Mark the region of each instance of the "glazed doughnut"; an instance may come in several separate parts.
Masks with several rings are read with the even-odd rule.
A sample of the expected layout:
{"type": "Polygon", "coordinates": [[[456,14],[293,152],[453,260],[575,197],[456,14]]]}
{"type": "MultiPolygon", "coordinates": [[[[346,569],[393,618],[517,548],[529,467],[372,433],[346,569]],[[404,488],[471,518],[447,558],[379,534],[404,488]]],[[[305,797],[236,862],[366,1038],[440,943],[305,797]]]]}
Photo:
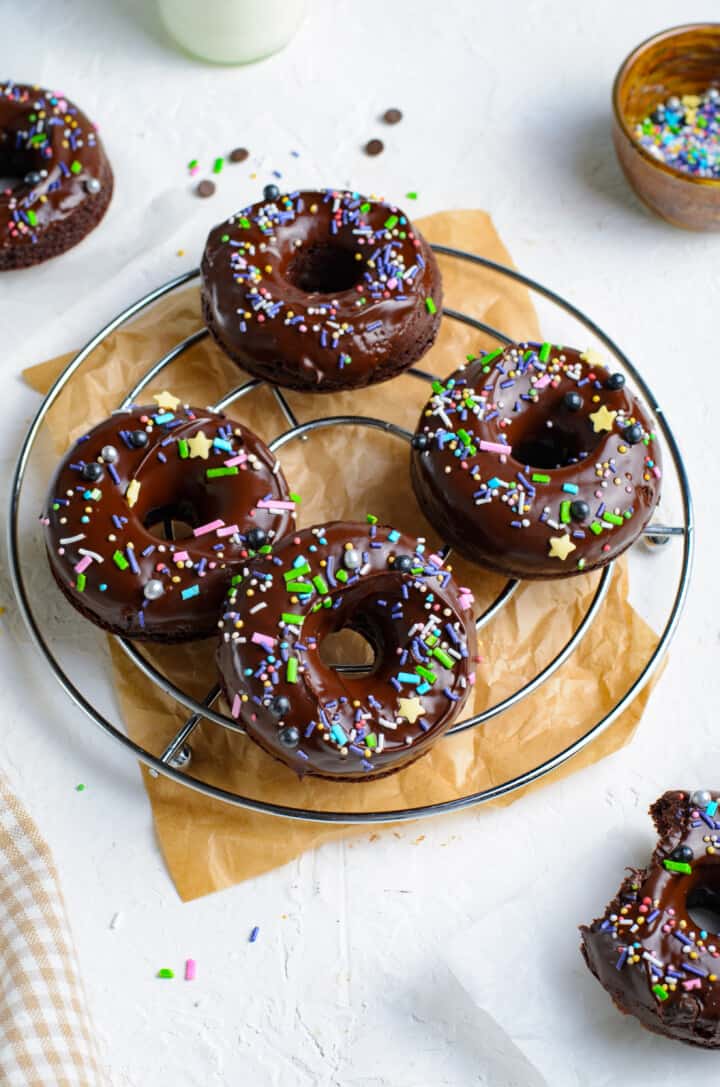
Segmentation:
{"type": "Polygon", "coordinates": [[[458,587],[438,556],[428,553],[424,542],[375,523],[373,517],[367,524],[337,522],[285,536],[273,549],[272,557],[246,564],[230,590],[221,630],[217,661],[232,716],[241,720],[253,741],[300,773],[347,781],[366,780],[388,774],[417,759],[446,731],[461,709],[474,683],[476,643],[470,590],[458,587]],[[338,672],[324,662],[325,640],[343,629],[362,635],[375,655],[365,674],[338,672]]]}
{"type": "Polygon", "coordinates": [[[166,392],[154,396],[155,405],[117,412],[76,441],[59,466],[50,489],[45,517],[47,554],[56,581],[72,604],[87,618],[118,635],[169,643],[213,636],[229,582],[254,552],[268,550],[275,538],[294,526],[294,505],[278,463],[261,440],[246,428],[211,410],[183,406],[177,398],[166,392]]]}
{"type": "Polygon", "coordinates": [[[659,500],[661,472],[659,447],[652,426],[636,397],[626,389],[623,374],[611,372],[594,351],[527,343],[487,353],[459,369],[444,382],[435,382],[414,437],[411,468],[413,486],[422,510],[443,539],[471,561],[512,578],[556,578],[600,568],[630,546],[647,524],[659,500]]]}
{"type": "Polygon", "coordinates": [[[601,918],[582,928],[582,953],[590,970],[612,998],[619,1010],[636,1016],[646,1028],[683,1042],[711,1048],[720,1048],[720,936],[693,921],[690,911],[697,909],[718,911],[720,904],[720,821],[717,817],[719,793],[700,790],[693,792],[666,792],[650,809],[659,839],[647,869],[631,870],[601,918]]]}
{"type": "Polygon", "coordinates": [[[63,96],[31,86],[9,82],[0,84],[0,177],[12,177],[17,182],[0,192],[0,271],[34,265],[64,252],[75,245],[99,223],[109,204],[113,189],[113,175],[95,128],[81,111],[63,96]]]}
{"type": "Polygon", "coordinates": [[[299,390],[322,391],[356,388],[388,379],[414,364],[432,345],[439,325],[442,293],[439,270],[431,249],[399,208],[348,191],[299,191],[247,207],[210,232],[202,262],[202,303],[207,327],[224,351],[247,371],[270,382],[299,390]]]}

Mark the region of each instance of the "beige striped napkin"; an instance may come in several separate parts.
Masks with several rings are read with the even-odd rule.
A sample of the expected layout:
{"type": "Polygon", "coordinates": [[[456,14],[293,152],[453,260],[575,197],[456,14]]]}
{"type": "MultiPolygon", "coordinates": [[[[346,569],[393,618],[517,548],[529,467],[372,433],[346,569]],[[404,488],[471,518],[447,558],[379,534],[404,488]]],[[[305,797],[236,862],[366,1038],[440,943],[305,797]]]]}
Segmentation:
{"type": "Polygon", "coordinates": [[[55,867],[49,849],[32,820],[0,774],[0,1084],[4,1087],[110,1087],[100,1067],[94,1035],[88,1014],[55,867]]]}

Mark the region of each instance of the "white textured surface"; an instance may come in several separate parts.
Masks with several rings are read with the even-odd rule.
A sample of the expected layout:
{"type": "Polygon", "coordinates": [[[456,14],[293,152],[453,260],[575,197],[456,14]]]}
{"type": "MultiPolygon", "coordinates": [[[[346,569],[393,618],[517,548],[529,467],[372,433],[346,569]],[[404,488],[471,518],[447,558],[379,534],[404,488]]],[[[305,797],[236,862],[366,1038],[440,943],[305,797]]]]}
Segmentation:
{"type": "MultiPolygon", "coordinates": [[[[1,666],[4,701],[0,758],[52,844],[61,871],[95,1018],[117,1083],[136,1086],[250,1084],[254,1087],[411,1087],[530,1084],[529,1074],[481,1029],[470,1000],[442,963],[445,953],[497,902],[541,881],[546,893],[528,897],[527,920],[551,954],[542,978],[522,967],[495,911],[496,940],[464,943],[464,971],[488,982],[483,1001],[492,1010],[492,976],[517,975],[516,1001],[535,1003],[537,1031],[552,1032],[556,992],[572,1020],[557,1042],[568,1051],[552,1087],[632,1082],[658,1085],[710,1074],[711,1055],[676,1049],[620,1020],[578,960],[574,925],[596,913],[616,888],[623,865],[644,860],[652,841],[645,808],[665,787],[718,784],[718,660],[717,498],[706,480],[718,461],[713,437],[717,380],[718,238],[682,234],[647,216],[628,192],[616,166],[608,134],[609,85],[616,65],[635,42],[686,15],[668,0],[579,5],[573,0],[506,0],[505,4],[316,0],[304,28],[286,52],[253,68],[206,67],[175,52],[161,36],[147,0],[29,0],[3,5],[0,65],[11,77],[62,88],[99,120],[116,173],[116,197],[104,225],[76,251],[41,269],[5,276],[0,283],[0,335],[6,404],[0,440],[5,476],[37,400],[16,377],[30,361],[76,345],[123,305],[197,260],[207,227],[259,192],[245,167],[225,169],[215,198],[204,203],[189,196],[183,168],[191,156],[206,161],[240,143],[254,150],[263,184],[277,167],[289,185],[349,183],[401,201],[408,188],[420,192],[415,214],[450,207],[488,207],[519,265],[587,308],[646,372],[682,442],[699,501],[698,557],[693,592],[667,669],[634,744],[618,755],[503,812],[480,811],[326,848],[259,880],[191,905],[180,905],[161,862],[136,766],[92,729],[56,690],[26,642],[5,587],[1,666]],[[199,979],[193,985],[153,979],[158,966],[180,968],[187,954],[198,959],[199,979]],[[374,117],[394,104],[407,112],[403,124],[383,130],[374,117]],[[386,141],[386,154],[369,160],[357,148],[376,134],[386,141]],[[245,942],[254,923],[262,926],[257,944],[245,942]]],[[[716,2],[695,3],[688,18],[716,17],[716,2]]]]}

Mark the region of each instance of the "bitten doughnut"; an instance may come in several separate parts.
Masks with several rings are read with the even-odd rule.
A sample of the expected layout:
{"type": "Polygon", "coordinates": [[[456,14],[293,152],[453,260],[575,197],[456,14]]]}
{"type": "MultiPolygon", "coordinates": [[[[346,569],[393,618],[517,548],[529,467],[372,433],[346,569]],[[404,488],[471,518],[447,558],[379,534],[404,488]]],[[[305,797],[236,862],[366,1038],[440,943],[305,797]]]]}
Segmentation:
{"type": "Polygon", "coordinates": [[[202,262],[202,303],[208,329],[225,352],[247,371],[272,383],[300,390],[323,391],[355,388],[386,380],[414,364],[432,345],[439,325],[442,293],[439,270],[431,249],[399,208],[350,191],[300,191],[246,207],[210,232],[202,262]]]}
{"type": "Polygon", "coordinates": [[[231,587],[221,628],[217,662],[232,716],[241,720],[250,738],[299,773],[347,781],[365,780],[390,773],[417,759],[445,732],[462,708],[474,682],[476,643],[470,590],[458,587],[439,557],[428,552],[424,542],[369,520],[367,524],[337,522],[288,535],[273,548],[272,556],[246,563],[231,587]],[[365,638],[375,658],[364,673],[340,672],[325,663],[326,638],[342,630],[352,630],[365,638]]]}
{"type": "Polygon", "coordinates": [[[652,426],[637,398],[626,388],[624,375],[612,372],[594,351],[528,343],[489,352],[459,369],[445,381],[433,383],[433,393],[422,414],[413,441],[411,472],[413,486],[422,510],[444,540],[473,562],[513,578],[556,578],[600,568],[629,547],[647,525],[660,497],[660,451],[652,426]]]}
{"type": "Polygon", "coordinates": [[[50,488],[44,520],[48,559],[57,583],[74,606],[86,617],[115,634],[149,640],[176,642],[214,635],[228,584],[254,553],[269,550],[273,540],[294,526],[294,505],[278,463],[258,436],[221,414],[182,405],[177,398],[165,392],[155,395],[153,405],[115,413],[77,441],[63,459],[50,488]]]}
{"type": "Polygon", "coordinates": [[[719,792],[667,792],[649,808],[660,839],[646,869],[630,870],[601,919],[581,928],[583,956],[589,968],[621,1012],[635,1015],[646,1028],[677,1040],[709,1048],[720,1048],[720,936],[692,920],[691,911],[699,909],[717,912],[720,907],[720,820],[718,816],[719,792]]]}
{"type": "Polygon", "coordinates": [[[101,220],[109,204],[113,189],[113,175],[95,128],[84,114],[64,96],[32,86],[8,82],[0,84],[0,177],[14,179],[7,189],[0,190],[0,270],[15,269],[33,265],[63,253],[83,239],[101,220]]]}

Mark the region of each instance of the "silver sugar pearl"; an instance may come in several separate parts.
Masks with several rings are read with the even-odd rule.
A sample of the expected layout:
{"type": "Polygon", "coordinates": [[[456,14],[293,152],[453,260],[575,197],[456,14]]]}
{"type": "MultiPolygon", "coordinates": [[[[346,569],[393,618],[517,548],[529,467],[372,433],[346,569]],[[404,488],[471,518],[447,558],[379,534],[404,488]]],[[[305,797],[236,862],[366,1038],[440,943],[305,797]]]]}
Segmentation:
{"type": "Polygon", "coordinates": [[[353,570],[358,569],[362,564],[362,556],[356,549],[352,548],[345,550],[343,557],[344,566],[348,569],[353,570]]]}
{"type": "Polygon", "coordinates": [[[711,801],[711,795],[709,791],[705,790],[696,790],[691,794],[690,801],[692,806],[704,810],[711,801]]]}
{"type": "Polygon", "coordinates": [[[682,109],[682,103],[679,97],[675,96],[670,96],[667,100],[666,104],[666,108],[672,111],[672,112],[676,112],[682,109]]]}
{"type": "Polygon", "coordinates": [[[88,193],[92,194],[96,194],[101,191],[102,185],[98,179],[90,177],[85,180],[85,188],[88,193]]]}
{"type": "Polygon", "coordinates": [[[115,463],[118,459],[118,452],[115,446],[109,445],[105,445],[101,450],[101,456],[106,463],[115,463]]]}
{"type": "Polygon", "coordinates": [[[30,171],[24,178],[24,183],[32,186],[40,183],[42,179],[41,174],[37,171],[30,171]]]}
{"type": "Polygon", "coordinates": [[[145,598],[149,600],[156,600],[164,594],[164,587],[162,583],[159,579],[150,579],[145,585],[143,590],[145,598]]]}

